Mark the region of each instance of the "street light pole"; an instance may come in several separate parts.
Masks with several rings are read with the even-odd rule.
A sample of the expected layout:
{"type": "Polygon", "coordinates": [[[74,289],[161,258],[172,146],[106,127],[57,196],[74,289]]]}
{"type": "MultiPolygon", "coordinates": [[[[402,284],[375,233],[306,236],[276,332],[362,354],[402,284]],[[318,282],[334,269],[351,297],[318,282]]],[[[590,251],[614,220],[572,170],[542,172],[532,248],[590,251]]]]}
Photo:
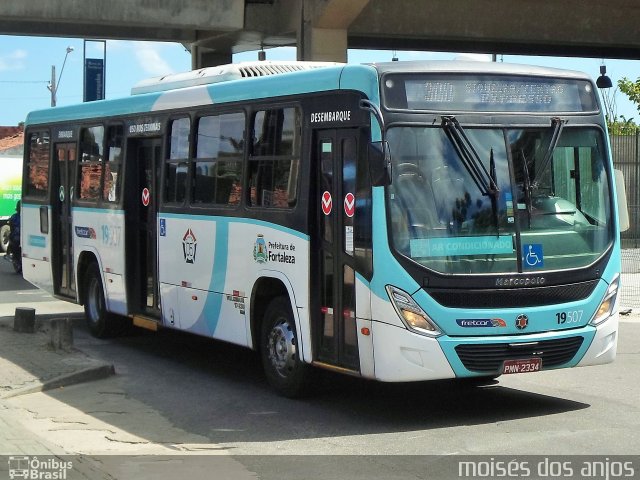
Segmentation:
{"type": "Polygon", "coordinates": [[[51,107],[55,107],[56,105],[56,84],[55,65],[51,65],[51,77],[50,84],[48,88],[51,92],[51,107]]]}
{"type": "Polygon", "coordinates": [[[57,103],[57,90],[59,86],[62,75],[69,53],[73,52],[74,48],[70,46],[66,47],[66,52],[60,73],[56,83],[56,78],[55,65],[51,65],[51,79],[50,84],[47,88],[51,91],[51,107],[55,107],[57,103]]]}

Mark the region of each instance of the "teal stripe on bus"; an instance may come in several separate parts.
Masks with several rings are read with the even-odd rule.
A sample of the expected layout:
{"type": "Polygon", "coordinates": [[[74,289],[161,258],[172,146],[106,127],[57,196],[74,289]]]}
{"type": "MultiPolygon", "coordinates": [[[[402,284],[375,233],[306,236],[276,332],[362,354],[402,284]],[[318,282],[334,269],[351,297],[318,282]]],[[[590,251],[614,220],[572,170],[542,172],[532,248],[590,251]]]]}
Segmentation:
{"type": "Polygon", "coordinates": [[[215,331],[220,317],[222,302],[225,290],[225,284],[228,260],[229,226],[227,222],[216,222],[215,249],[213,264],[213,273],[209,288],[210,293],[207,297],[203,314],[211,335],[215,335],[215,331]]]}

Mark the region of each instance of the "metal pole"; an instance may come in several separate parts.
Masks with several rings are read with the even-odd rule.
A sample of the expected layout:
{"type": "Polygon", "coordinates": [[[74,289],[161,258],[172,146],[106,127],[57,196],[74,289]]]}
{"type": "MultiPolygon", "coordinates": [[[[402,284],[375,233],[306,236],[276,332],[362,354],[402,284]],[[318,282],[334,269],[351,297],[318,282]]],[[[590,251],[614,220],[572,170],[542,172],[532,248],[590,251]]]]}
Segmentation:
{"type": "Polygon", "coordinates": [[[51,95],[51,107],[55,107],[56,105],[56,89],[57,91],[56,82],[55,65],[51,65],[51,83],[50,87],[51,95]]]}

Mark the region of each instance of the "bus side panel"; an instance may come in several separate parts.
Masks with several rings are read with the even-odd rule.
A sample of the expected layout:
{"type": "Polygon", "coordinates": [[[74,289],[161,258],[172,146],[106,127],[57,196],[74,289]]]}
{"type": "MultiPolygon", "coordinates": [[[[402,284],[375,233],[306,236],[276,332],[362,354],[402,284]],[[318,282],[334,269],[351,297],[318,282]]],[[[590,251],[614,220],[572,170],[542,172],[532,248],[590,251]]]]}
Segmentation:
{"type": "Polygon", "coordinates": [[[21,242],[23,258],[23,277],[28,281],[43,290],[53,295],[54,291],[51,258],[51,241],[50,228],[45,232],[41,232],[41,214],[46,216],[47,227],[51,227],[51,206],[27,204],[23,203],[21,211],[21,242]]]}
{"type": "Polygon", "coordinates": [[[371,305],[371,292],[369,282],[359,275],[356,275],[356,280],[355,284],[356,290],[356,315],[360,371],[362,376],[366,378],[375,378],[375,366],[373,338],[372,334],[371,305]],[[369,334],[362,333],[368,330],[369,334]]]}
{"type": "MultiPolygon", "coordinates": [[[[308,286],[308,242],[307,237],[292,230],[262,222],[223,217],[193,216],[162,213],[159,219],[159,275],[162,297],[163,321],[169,326],[246,346],[250,344],[248,305],[251,293],[256,280],[265,276],[280,277],[288,291],[294,285],[308,286]]],[[[308,288],[304,287],[291,293],[298,311],[298,317],[306,319],[301,322],[299,333],[310,352],[308,316],[308,288]]]]}
{"type": "Polygon", "coordinates": [[[124,235],[124,213],[119,210],[73,207],[73,216],[74,268],[76,272],[77,291],[81,291],[84,287],[78,274],[78,268],[80,257],[87,254],[95,256],[103,275],[107,308],[111,312],[123,315],[127,314],[127,300],[124,282],[125,268],[124,235]]]}
{"type": "MultiPolygon", "coordinates": [[[[302,346],[302,357],[306,362],[311,362],[311,332],[309,312],[309,281],[310,277],[309,250],[309,239],[307,235],[285,227],[258,220],[244,220],[230,224],[229,231],[229,258],[233,260],[233,264],[228,265],[226,283],[227,291],[239,291],[245,298],[245,304],[248,308],[255,282],[262,278],[268,277],[283,284],[291,300],[299,338],[302,346]]],[[[248,322],[247,322],[248,342],[252,341],[248,322]]],[[[226,302],[233,306],[233,299],[226,298],[226,302]]]]}

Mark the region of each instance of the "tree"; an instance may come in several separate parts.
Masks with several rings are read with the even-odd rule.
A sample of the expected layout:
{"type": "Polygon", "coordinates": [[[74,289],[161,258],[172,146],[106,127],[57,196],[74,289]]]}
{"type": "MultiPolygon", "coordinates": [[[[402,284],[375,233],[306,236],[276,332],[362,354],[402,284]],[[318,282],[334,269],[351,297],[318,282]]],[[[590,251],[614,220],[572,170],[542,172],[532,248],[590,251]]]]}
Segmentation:
{"type": "Polygon", "coordinates": [[[621,78],[623,79],[618,80],[618,87],[636,106],[640,111],[640,77],[634,82],[625,77],[621,78]]]}
{"type": "Polygon", "coordinates": [[[624,77],[618,81],[618,87],[612,92],[602,92],[602,97],[605,104],[605,108],[607,112],[607,124],[610,133],[614,135],[631,135],[636,133],[637,126],[632,117],[628,119],[622,115],[618,118],[616,110],[615,95],[618,89],[627,96],[636,106],[640,113],[640,78],[635,82],[630,81],[628,78],[624,77]]]}

